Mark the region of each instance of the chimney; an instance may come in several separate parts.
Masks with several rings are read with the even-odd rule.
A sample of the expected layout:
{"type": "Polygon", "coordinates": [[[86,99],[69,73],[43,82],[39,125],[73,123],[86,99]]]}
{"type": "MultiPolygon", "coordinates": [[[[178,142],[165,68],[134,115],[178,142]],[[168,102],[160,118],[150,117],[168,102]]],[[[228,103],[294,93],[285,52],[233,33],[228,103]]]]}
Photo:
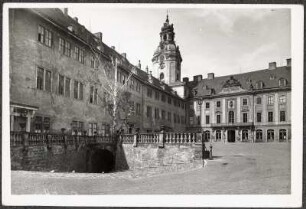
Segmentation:
{"type": "Polygon", "coordinates": [[[273,62],[269,63],[269,70],[273,70],[276,69],[276,62],[273,62]]]}
{"type": "Polygon", "coordinates": [[[188,83],[189,82],[189,78],[188,77],[184,77],[183,79],[183,83],[184,82],[188,83]]]}
{"type": "Polygon", "coordinates": [[[68,8],[65,8],[61,9],[64,14],[67,15],[68,15],[68,8]]]}
{"type": "Polygon", "coordinates": [[[111,46],[112,49],[115,50],[115,46],[111,46]]]}
{"type": "Polygon", "coordinates": [[[193,80],[198,82],[202,80],[202,75],[195,75],[197,76],[193,76],[193,80]]]}
{"type": "Polygon", "coordinates": [[[126,53],[122,53],[121,55],[125,58],[126,58],[126,53]]]}
{"type": "MultiPolygon", "coordinates": [[[[141,69],[141,63],[139,59],[138,64],[138,68],[141,69]]],[[[148,71],[148,68],[147,69],[148,71]]],[[[147,73],[148,73],[148,72],[147,71],[147,73]]]]}
{"type": "Polygon", "coordinates": [[[78,18],[76,17],[72,18],[77,22],[78,22],[78,18]]]}
{"type": "Polygon", "coordinates": [[[207,76],[208,79],[210,80],[214,79],[214,73],[208,73],[207,76]]]}
{"type": "Polygon", "coordinates": [[[287,63],[287,67],[291,67],[291,58],[287,59],[286,58],[287,63]]]}
{"type": "Polygon", "coordinates": [[[100,32],[98,32],[94,34],[95,36],[95,38],[96,36],[101,43],[102,41],[102,33],[100,32]]]}
{"type": "MultiPolygon", "coordinates": [[[[149,74],[148,79],[151,84],[153,82],[152,75],[152,71],[149,71],[149,74]]],[[[148,67],[147,68],[148,70],[148,67]]]]}

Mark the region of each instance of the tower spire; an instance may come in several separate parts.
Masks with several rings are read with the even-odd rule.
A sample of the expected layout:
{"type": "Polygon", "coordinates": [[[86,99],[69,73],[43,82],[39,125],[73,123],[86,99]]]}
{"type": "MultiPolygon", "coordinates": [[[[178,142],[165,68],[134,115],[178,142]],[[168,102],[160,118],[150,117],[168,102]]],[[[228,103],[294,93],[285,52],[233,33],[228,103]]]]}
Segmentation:
{"type": "Polygon", "coordinates": [[[166,22],[169,23],[169,22],[168,9],[167,9],[166,22]]]}

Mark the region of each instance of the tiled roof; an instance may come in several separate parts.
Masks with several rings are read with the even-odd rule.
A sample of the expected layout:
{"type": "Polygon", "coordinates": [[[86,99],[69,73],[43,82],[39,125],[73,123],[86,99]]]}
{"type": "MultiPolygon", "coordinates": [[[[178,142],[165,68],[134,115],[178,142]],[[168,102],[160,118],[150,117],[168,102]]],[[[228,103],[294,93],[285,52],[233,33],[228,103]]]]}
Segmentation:
{"type": "Polygon", "coordinates": [[[159,89],[172,95],[175,97],[180,98],[178,95],[174,94],[171,88],[166,84],[161,84],[159,80],[152,76],[152,83],[149,82],[149,76],[146,72],[131,64],[130,62],[114,49],[113,49],[102,42],[103,43],[98,43],[97,39],[94,34],[89,31],[82,25],[68,15],[65,15],[61,9],[55,8],[35,8],[31,9],[35,13],[40,15],[54,23],[60,27],[68,33],[72,33],[67,28],[72,25],[74,30],[73,35],[95,48],[99,45],[102,47],[101,52],[103,52],[107,57],[114,56],[121,60],[121,61],[125,67],[124,69],[131,71],[132,65],[137,71],[134,76],[136,77],[141,81],[147,84],[159,89]]]}
{"type": "Polygon", "coordinates": [[[245,90],[256,90],[256,83],[261,81],[263,84],[263,89],[268,89],[279,88],[279,79],[283,78],[287,80],[287,87],[291,85],[291,67],[283,66],[284,67],[279,67],[273,70],[268,69],[255,71],[244,73],[225,76],[216,77],[213,79],[204,79],[198,82],[194,81],[188,82],[187,86],[188,86],[191,91],[197,90],[197,94],[194,96],[207,96],[211,95],[211,88],[213,91],[214,96],[220,94],[226,82],[232,79],[237,80],[241,84],[241,88],[245,90]]]}

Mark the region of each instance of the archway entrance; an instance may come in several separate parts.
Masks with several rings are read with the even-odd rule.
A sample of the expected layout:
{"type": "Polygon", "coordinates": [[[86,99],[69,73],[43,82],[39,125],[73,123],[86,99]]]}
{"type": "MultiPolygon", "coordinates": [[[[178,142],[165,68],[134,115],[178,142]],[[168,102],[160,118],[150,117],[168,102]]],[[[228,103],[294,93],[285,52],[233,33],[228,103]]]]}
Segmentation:
{"type": "Polygon", "coordinates": [[[111,151],[100,149],[95,151],[91,158],[91,171],[89,172],[96,173],[106,172],[105,173],[112,171],[114,167],[114,157],[111,151]]]}
{"type": "Polygon", "coordinates": [[[235,130],[228,130],[228,142],[235,142],[235,130]]]}

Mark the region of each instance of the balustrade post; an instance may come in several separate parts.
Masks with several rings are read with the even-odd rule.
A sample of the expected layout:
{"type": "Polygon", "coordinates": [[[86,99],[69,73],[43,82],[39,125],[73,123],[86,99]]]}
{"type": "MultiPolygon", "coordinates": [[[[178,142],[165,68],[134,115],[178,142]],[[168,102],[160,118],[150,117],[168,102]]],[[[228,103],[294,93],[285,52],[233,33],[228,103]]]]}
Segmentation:
{"type": "Polygon", "coordinates": [[[52,135],[51,134],[47,134],[47,147],[49,150],[52,146],[52,135]]]}
{"type": "Polygon", "coordinates": [[[140,137],[139,130],[136,130],[136,132],[133,137],[133,147],[137,147],[139,138],[140,137]]]}
{"type": "Polygon", "coordinates": [[[159,134],[158,143],[158,147],[160,148],[164,148],[164,130],[162,129],[159,134]]]}
{"type": "Polygon", "coordinates": [[[23,149],[26,150],[27,150],[27,149],[29,145],[29,133],[27,132],[23,132],[22,136],[23,138],[22,137],[23,143],[23,149]]]}

